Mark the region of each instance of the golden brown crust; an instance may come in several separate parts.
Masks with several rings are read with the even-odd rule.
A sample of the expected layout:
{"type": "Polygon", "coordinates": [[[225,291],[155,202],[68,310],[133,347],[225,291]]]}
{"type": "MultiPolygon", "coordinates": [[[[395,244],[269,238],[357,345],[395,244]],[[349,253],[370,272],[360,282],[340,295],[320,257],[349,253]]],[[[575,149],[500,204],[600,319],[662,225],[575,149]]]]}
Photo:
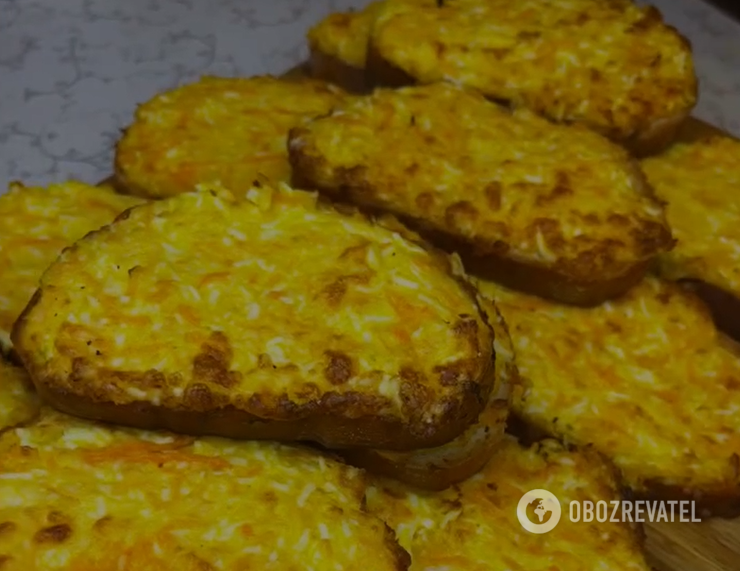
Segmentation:
{"type": "MultiPolygon", "coordinates": [[[[193,387],[181,409],[154,405],[145,401],[123,404],[116,404],[54,387],[55,379],[46,377],[31,369],[36,388],[41,398],[63,412],[79,417],[149,430],[164,429],[179,433],[200,436],[220,436],[237,439],[316,442],[330,449],[351,445],[359,447],[382,447],[388,450],[411,450],[417,448],[444,445],[464,431],[475,419],[480,405],[478,395],[466,396],[459,410],[448,409],[439,427],[435,429],[425,427],[418,431],[397,420],[379,417],[372,413],[378,404],[363,395],[343,395],[327,393],[320,400],[308,402],[301,410],[291,406],[289,413],[299,419],[265,420],[264,414],[269,413],[276,416],[288,414],[287,408],[278,412],[257,403],[256,413],[248,412],[227,404],[214,403],[212,394],[205,385],[193,387]],[[352,412],[365,413],[362,418],[346,418],[352,412]]],[[[132,384],[156,381],[156,378],[131,375],[132,384]]],[[[127,372],[116,372],[110,379],[119,380],[127,372]]],[[[95,378],[102,383],[108,381],[105,376],[97,374],[95,378]]]]}
{"type": "Polygon", "coordinates": [[[232,195],[206,191],[125,211],[116,222],[67,249],[47,275],[13,330],[19,354],[41,393],[62,409],[73,414],[143,427],[245,438],[314,440],[328,447],[370,447],[404,450],[445,444],[476,420],[493,386],[493,334],[458,263],[420,242],[406,229],[391,230],[391,221],[373,222],[355,212],[339,213],[306,192],[262,187],[249,192],[247,201],[236,201],[232,195]],[[325,230],[326,245],[316,249],[313,261],[301,251],[310,274],[296,274],[297,267],[276,269],[288,259],[271,255],[258,267],[234,263],[235,252],[240,258],[274,253],[275,236],[285,237],[280,252],[303,247],[306,231],[317,248],[323,237],[315,228],[325,230]],[[95,268],[102,264],[115,268],[103,288],[95,268]],[[175,281],[161,263],[164,258],[181,268],[175,281]],[[368,321],[360,337],[355,316],[361,307],[368,321]],[[243,244],[223,249],[226,229],[243,244]],[[263,231],[260,221],[277,233],[259,247],[263,231]],[[192,265],[191,255],[207,249],[209,258],[192,265]],[[404,340],[404,353],[397,352],[388,337],[404,340]],[[131,246],[142,239],[162,252],[131,246]],[[371,347],[372,361],[365,358],[359,347],[371,347]],[[167,240],[175,241],[182,250],[168,248],[167,240]],[[189,246],[188,263],[178,261],[189,246]],[[213,307],[221,300],[227,304],[225,311],[213,307]],[[121,280],[111,295],[111,280],[121,280]],[[176,240],[177,228],[188,229],[176,240]],[[234,290],[233,284],[250,284],[234,290]]]}
{"type": "Polygon", "coordinates": [[[641,158],[661,153],[673,143],[675,142],[686,120],[689,118],[690,110],[687,110],[672,117],[663,118],[650,123],[643,129],[637,132],[627,139],[618,142],[623,145],[636,157],[641,158]]]}
{"type": "Polygon", "coordinates": [[[623,293],[641,279],[654,256],[674,246],[662,209],[633,159],[615,145],[583,128],[557,126],[523,111],[509,114],[472,92],[440,84],[420,87],[375,91],[368,100],[353,102],[289,132],[289,150],[295,186],[314,189],[337,200],[357,204],[369,211],[388,211],[439,247],[459,253],[469,272],[504,283],[508,286],[570,304],[591,306],[623,293]],[[516,138],[517,151],[495,137],[503,131],[516,138]],[[359,142],[368,128],[375,133],[376,146],[359,142]],[[561,161],[554,161],[555,149],[567,149],[561,161]],[[456,123],[450,120],[452,108],[460,109],[456,123]],[[614,176],[596,182],[609,167],[614,176]],[[610,204],[605,201],[606,192],[615,193],[610,204]],[[548,162],[534,158],[547,152],[548,162]]]}
{"type": "Polygon", "coordinates": [[[513,349],[507,326],[494,302],[481,297],[480,302],[495,333],[495,383],[487,405],[475,424],[454,440],[440,447],[406,452],[395,452],[373,449],[343,451],[342,455],[351,463],[366,469],[372,473],[392,478],[421,489],[438,491],[465,480],[481,470],[503,442],[511,395],[518,390],[519,377],[515,362],[513,349]]]}

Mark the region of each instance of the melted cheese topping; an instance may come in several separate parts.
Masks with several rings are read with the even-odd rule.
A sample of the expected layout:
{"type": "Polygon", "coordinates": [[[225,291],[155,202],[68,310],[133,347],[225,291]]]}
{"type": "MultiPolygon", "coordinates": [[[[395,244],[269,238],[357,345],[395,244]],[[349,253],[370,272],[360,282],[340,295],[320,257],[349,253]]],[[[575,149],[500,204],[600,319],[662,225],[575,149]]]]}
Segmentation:
{"type": "MultiPolygon", "coordinates": [[[[404,419],[410,414],[421,414],[426,422],[435,422],[470,383],[482,383],[492,352],[492,337],[473,296],[452,272],[462,272],[451,260],[359,215],[343,214],[316,202],[316,195],[284,187],[276,189],[264,186],[247,191],[245,201],[236,201],[228,191],[205,190],[133,209],[128,217],[76,244],[47,271],[42,282],[45,294],[29,313],[17,340],[27,366],[51,377],[56,387],[118,403],[144,401],[169,407],[232,405],[262,417],[267,410],[294,419],[298,405],[315,403],[323,395],[371,395],[376,412],[404,419]],[[213,397],[210,405],[196,401],[204,385],[213,397]],[[417,403],[417,412],[404,401],[407,396],[417,403]],[[408,396],[407,388],[422,391],[408,396]]],[[[370,414],[345,405],[339,415],[370,414]]]]}
{"type": "Polygon", "coordinates": [[[16,319],[26,306],[37,287],[42,273],[57,257],[62,250],[89,232],[109,223],[123,210],[141,202],[141,200],[119,195],[107,188],[90,186],[75,181],[43,187],[26,187],[19,183],[12,183],[7,192],[0,197],[0,266],[2,273],[0,284],[0,349],[10,347],[9,334],[16,319]]]}
{"type": "Polygon", "coordinates": [[[477,88],[488,96],[521,104],[558,121],[581,121],[616,138],[626,138],[660,119],[685,115],[696,103],[696,81],[689,43],[663,21],[660,14],[654,7],[638,7],[628,0],[567,0],[556,2],[537,0],[451,0],[438,7],[438,0],[385,0],[372,31],[372,45],[384,59],[422,83],[448,80],[477,88]]]}
{"type": "Polygon", "coordinates": [[[39,408],[39,401],[24,370],[11,365],[0,358],[0,431],[29,421],[37,415],[39,408]]]}
{"type": "MultiPolygon", "coordinates": [[[[518,376],[512,343],[506,324],[495,304],[486,299],[481,299],[481,305],[484,309],[495,336],[494,346],[495,354],[495,382],[486,406],[479,416],[477,421],[458,437],[446,444],[435,448],[420,449],[409,452],[375,451],[381,458],[394,464],[401,473],[394,476],[401,478],[407,473],[405,480],[414,483],[415,472],[434,472],[438,478],[447,479],[448,474],[454,474],[451,478],[455,480],[462,480],[477,472],[479,465],[487,460],[497,449],[504,435],[511,396],[518,383],[518,376]]],[[[367,467],[372,472],[372,462],[368,462],[367,467]]]]}
{"type": "Polygon", "coordinates": [[[368,41],[373,23],[381,6],[381,2],[377,1],[369,4],[362,10],[357,12],[337,13],[332,13],[311,28],[308,33],[307,38],[311,49],[336,58],[346,64],[359,69],[364,69],[367,56],[368,41]]]}
{"type": "Polygon", "coordinates": [[[695,297],[669,282],[648,278],[620,299],[592,309],[566,307],[504,289],[489,282],[478,282],[483,294],[495,299],[510,329],[520,375],[528,388],[512,407],[523,419],[554,435],[579,444],[590,444],[613,460],[623,472],[628,485],[641,491],[652,485],[664,485],[691,492],[729,492],[736,495],[740,482],[738,463],[740,445],[740,359],[722,346],[708,312],[695,297]]]}
{"type": "Polygon", "coordinates": [[[235,571],[249,569],[355,570],[372,558],[373,569],[402,570],[396,546],[381,521],[361,510],[364,482],[359,472],[315,452],[269,443],[187,438],[161,433],[152,433],[106,428],[47,411],[41,422],[27,428],[13,430],[1,436],[2,470],[0,474],[0,560],[4,571],[66,570],[83,571],[235,571]]]}
{"type": "Polygon", "coordinates": [[[289,129],[301,123],[304,119],[324,114],[343,99],[343,92],[338,88],[316,80],[304,79],[290,81],[264,76],[259,77],[231,79],[210,77],[156,96],[137,109],[134,123],[127,129],[116,150],[116,174],[130,192],[151,197],[166,197],[193,190],[198,183],[220,184],[240,192],[248,190],[260,174],[276,182],[289,182],[291,173],[286,151],[286,139],[289,129]]]}
{"type": "MultiPolygon", "coordinates": [[[[529,450],[509,440],[494,456],[484,470],[459,485],[437,493],[418,492],[391,481],[379,481],[367,490],[367,508],[387,522],[395,531],[401,545],[412,555],[411,571],[526,571],[537,569],[556,571],[591,571],[595,569],[606,571],[648,571],[637,536],[627,525],[608,522],[592,524],[571,522],[567,514],[570,501],[610,501],[620,499],[619,490],[608,466],[593,455],[565,451],[554,441],[545,441],[529,450]],[[524,531],[517,518],[517,505],[523,494],[534,489],[546,489],[560,500],[562,512],[560,521],[552,531],[539,535],[524,531]]],[[[530,521],[538,521],[532,512],[530,521]]]]}
{"type": "Polygon", "coordinates": [[[740,142],[728,137],[712,137],[693,143],[676,144],[663,155],[644,160],[642,166],[657,195],[667,203],[667,217],[677,242],[676,248],[660,257],[662,273],[669,279],[693,278],[705,281],[740,296],[740,191],[740,142]]]}
{"type": "Polygon", "coordinates": [[[332,190],[345,200],[353,200],[403,216],[420,219],[420,224],[463,239],[480,254],[495,252],[522,262],[550,267],[559,262],[567,272],[590,281],[595,274],[607,278],[620,275],[638,261],[648,259],[673,244],[660,203],[647,194],[643,178],[624,150],[600,136],[579,126],[557,126],[523,109],[512,114],[470,91],[442,83],[428,86],[376,91],[372,96],[353,101],[295,131],[290,141],[294,165],[317,188],[332,190]]]}

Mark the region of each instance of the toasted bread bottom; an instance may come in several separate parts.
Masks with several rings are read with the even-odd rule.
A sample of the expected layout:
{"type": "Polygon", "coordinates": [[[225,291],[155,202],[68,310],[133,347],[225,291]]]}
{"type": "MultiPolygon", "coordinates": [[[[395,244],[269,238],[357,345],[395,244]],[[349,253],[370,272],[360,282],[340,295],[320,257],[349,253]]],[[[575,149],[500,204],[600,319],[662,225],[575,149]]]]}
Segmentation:
{"type": "MultiPolygon", "coordinates": [[[[169,408],[144,401],[125,404],[97,401],[87,396],[77,395],[66,390],[52,387],[37,374],[32,376],[38,393],[44,401],[60,411],[78,417],[150,430],[165,429],[178,433],[197,436],[217,436],[237,439],[316,442],[329,449],[353,447],[361,448],[380,447],[387,450],[404,451],[444,445],[463,433],[475,420],[480,402],[466,402],[463,408],[464,414],[445,424],[433,433],[414,438],[400,421],[378,417],[357,418],[353,419],[334,414],[312,415],[306,418],[293,420],[266,420],[230,406],[206,413],[199,411],[169,408]]],[[[492,366],[485,375],[493,375],[492,366]]]]}
{"type": "Polygon", "coordinates": [[[361,94],[371,91],[372,87],[367,79],[365,69],[352,66],[334,56],[322,52],[316,49],[311,49],[308,64],[309,74],[313,77],[336,85],[349,92],[361,94]]]}

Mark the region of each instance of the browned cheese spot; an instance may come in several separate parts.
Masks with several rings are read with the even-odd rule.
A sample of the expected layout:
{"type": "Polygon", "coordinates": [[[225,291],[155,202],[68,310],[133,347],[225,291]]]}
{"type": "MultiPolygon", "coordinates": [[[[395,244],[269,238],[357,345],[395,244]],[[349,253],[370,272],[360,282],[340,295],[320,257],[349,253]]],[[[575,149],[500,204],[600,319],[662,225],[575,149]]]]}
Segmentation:
{"type": "Polygon", "coordinates": [[[404,414],[413,419],[422,416],[429,404],[435,398],[431,389],[420,382],[413,380],[405,380],[400,381],[400,397],[402,405],[402,410],[404,414]]]}
{"type": "Polygon", "coordinates": [[[195,383],[188,386],[185,391],[183,399],[186,406],[194,410],[200,411],[204,411],[212,409],[214,405],[214,399],[209,387],[201,383],[195,383]]]}
{"type": "Polygon", "coordinates": [[[497,211],[501,208],[502,196],[502,191],[501,184],[496,181],[488,183],[484,189],[485,198],[489,207],[492,211],[497,211]]]}
{"type": "Polygon", "coordinates": [[[460,201],[446,208],[445,217],[447,225],[453,228],[459,228],[464,227],[474,222],[478,216],[478,212],[472,203],[465,201],[460,201]]]}
{"type": "Polygon", "coordinates": [[[7,521],[0,523],[0,536],[6,535],[11,533],[17,529],[17,525],[11,521],[7,521]]]}
{"type": "Polygon", "coordinates": [[[112,520],[112,516],[106,515],[96,520],[93,524],[93,530],[97,531],[101,531],[105,529],[112,520]]]}
{"type": "Polygon", "coordinates": [[[34,542],[41,544],[62,543],[72,535],[72,528],[67,524],[58,524],[43,528],[36,532],[34,536],[34,542]]]}
{"type": "Polygon", "coordinates": [[[327,364],[324,370],[324,374],[327,380],[333,385],[340,385],[345,383],[353,376],[353,366],[352,359],[344,353],[337,351],[326,351],[325,354],[328,360],[327,364]]]}
{"type": "Polygon", "coordinates": [[[233,387],[238,383],[239,375],[237,371],[230,371],[230,366],[233,355],[228,339],[222,332],[213,332],[208,341],[202,345],[200,354],[195,357],[193,363],[193,380],[229,388],[233,387]]]}

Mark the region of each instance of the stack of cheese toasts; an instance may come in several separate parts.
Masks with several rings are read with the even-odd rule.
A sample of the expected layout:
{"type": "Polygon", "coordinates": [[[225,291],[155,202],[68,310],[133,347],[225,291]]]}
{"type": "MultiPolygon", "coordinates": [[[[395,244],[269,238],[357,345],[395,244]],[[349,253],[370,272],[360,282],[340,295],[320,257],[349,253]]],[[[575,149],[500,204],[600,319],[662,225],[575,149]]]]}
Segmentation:
{"type": "Polygon", "coordinates": [[[62,569],[103,571],[292,569],[647,571],[639,527],[625,521],[577,522],[567,516],[570,501],[614,502],[624,498],[694,500],[705,517],[740,513],[740,353],[726,333],[740,330],[732,314],[740,288],[740,143],[722,135],[687,141],[676,138],[697,97],[690,45],[652,9],[624,0],[487,0],[381,0],[356,13],[330,15],[308,32],[311,77],[203,78],[142,103],[116,147],[115,177],[99,187],[71,181],[41,188],[14,183],[0,199],[0,459],[0,570],[62,569]],[[561,522],[545,535],[529,533],[516,518],[520,497],[542,488],[554,493],[563,507],[561,522]],[[731,310],[708,309],[695,287],[718,291],[731,310]]]}

